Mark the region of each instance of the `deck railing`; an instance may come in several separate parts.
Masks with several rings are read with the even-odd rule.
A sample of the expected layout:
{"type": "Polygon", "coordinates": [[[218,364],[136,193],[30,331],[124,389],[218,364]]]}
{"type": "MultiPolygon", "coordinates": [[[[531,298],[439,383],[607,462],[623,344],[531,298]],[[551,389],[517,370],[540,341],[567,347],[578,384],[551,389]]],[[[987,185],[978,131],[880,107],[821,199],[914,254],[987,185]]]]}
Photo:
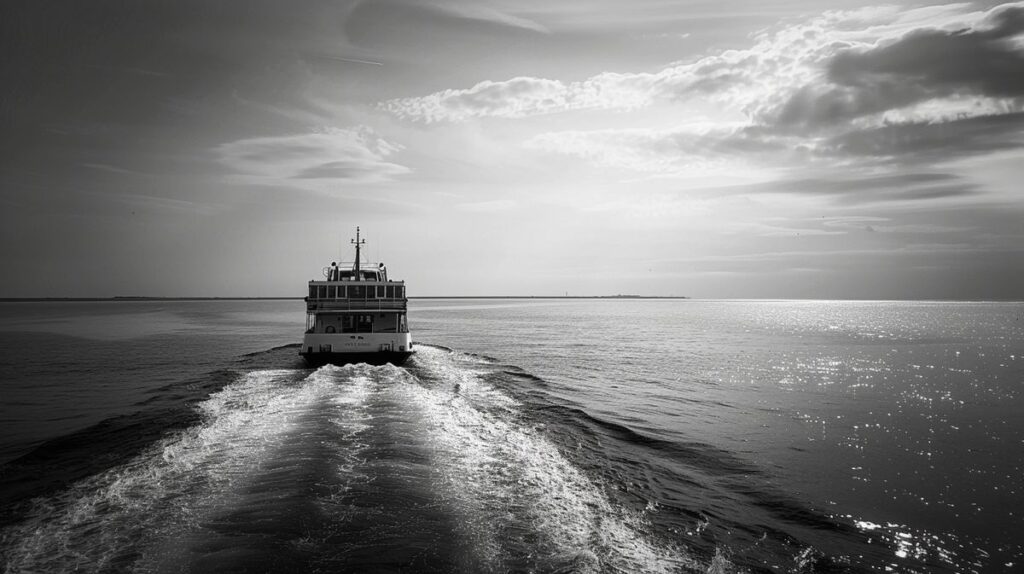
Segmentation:
{"type": "Polygon", "coordinates": [[[307,311],[335,311],[358,310],[407,310],[407,301],[404,299],[329,299],[307,298],[307,311]]]}

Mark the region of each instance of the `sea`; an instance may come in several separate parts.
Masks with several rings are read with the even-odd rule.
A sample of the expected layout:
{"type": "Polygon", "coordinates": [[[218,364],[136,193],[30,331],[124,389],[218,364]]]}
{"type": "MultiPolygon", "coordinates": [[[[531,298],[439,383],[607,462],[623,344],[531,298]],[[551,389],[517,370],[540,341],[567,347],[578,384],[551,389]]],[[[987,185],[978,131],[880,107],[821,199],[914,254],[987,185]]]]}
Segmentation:
{"type": "Polygon", "coordinates": [[[605,299],[413,299],[408,318],[418,352],[402,366],[306,366],[297,355],[305,318],[302,300],[0,302],[0,561],[7,572],[457,572],[607,573],[1024,572],[1024,302],[780,301],[609,298],[605,299]]]}

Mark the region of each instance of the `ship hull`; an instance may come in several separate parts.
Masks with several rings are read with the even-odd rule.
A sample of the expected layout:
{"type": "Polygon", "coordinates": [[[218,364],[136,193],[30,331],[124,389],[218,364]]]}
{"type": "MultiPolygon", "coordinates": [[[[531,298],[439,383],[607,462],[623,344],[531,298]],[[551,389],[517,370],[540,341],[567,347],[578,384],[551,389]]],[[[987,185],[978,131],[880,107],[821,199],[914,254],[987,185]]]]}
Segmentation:
{"type": "Polygon", "coordinates": [[[329,353],[325,352],[305,353],[299,353],[308,365],[317,367],[329,364],[340,366],[351,364],[364,363],[377,366],[387,364],[398,366],[402,365],[413,353],[412,351],[401,352],[397,351],[379,351],[373,352],[329,353]]]}

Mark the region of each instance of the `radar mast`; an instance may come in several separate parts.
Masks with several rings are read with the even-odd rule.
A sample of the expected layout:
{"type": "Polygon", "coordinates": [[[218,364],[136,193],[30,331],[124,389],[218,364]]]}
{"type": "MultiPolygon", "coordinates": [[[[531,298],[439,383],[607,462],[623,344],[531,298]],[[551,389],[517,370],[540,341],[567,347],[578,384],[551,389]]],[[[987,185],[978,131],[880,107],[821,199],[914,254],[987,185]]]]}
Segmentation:
{"type": "Polygon", "coordinates": [[[356,239],[349,241],[355,245],[356,250],[356,254],[354,266],[355,276],[356,280],[360,280],[360,253],[361,245],[365,243],[365,239],[360,240],[360,229],[357,225],[357,235],[356,239]]]}

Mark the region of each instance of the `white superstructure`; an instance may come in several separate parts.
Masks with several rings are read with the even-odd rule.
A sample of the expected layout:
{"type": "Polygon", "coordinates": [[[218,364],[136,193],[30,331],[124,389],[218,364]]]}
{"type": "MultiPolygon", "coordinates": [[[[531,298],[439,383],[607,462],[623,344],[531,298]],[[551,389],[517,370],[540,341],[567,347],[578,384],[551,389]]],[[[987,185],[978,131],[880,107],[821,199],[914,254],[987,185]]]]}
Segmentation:
{"type": "Polygon", "coordinates": [[[306,302],[307,311],[306,328],[300,353],[307,361],[316,364],[332,363],[337,364],[364,362],[379,364],[387,363],[400,364],[412,353],[412,342],[407,323],[407,295],[404,281],[389,280],[384,263],[374,265],[361,263],[361,248],[364,243],[357,226],[357,238],[351,241],[356,247],[356,257],[351,267],[346,269],[335,263],[324,269],[325,280],[309,280],[306,302]]]}

